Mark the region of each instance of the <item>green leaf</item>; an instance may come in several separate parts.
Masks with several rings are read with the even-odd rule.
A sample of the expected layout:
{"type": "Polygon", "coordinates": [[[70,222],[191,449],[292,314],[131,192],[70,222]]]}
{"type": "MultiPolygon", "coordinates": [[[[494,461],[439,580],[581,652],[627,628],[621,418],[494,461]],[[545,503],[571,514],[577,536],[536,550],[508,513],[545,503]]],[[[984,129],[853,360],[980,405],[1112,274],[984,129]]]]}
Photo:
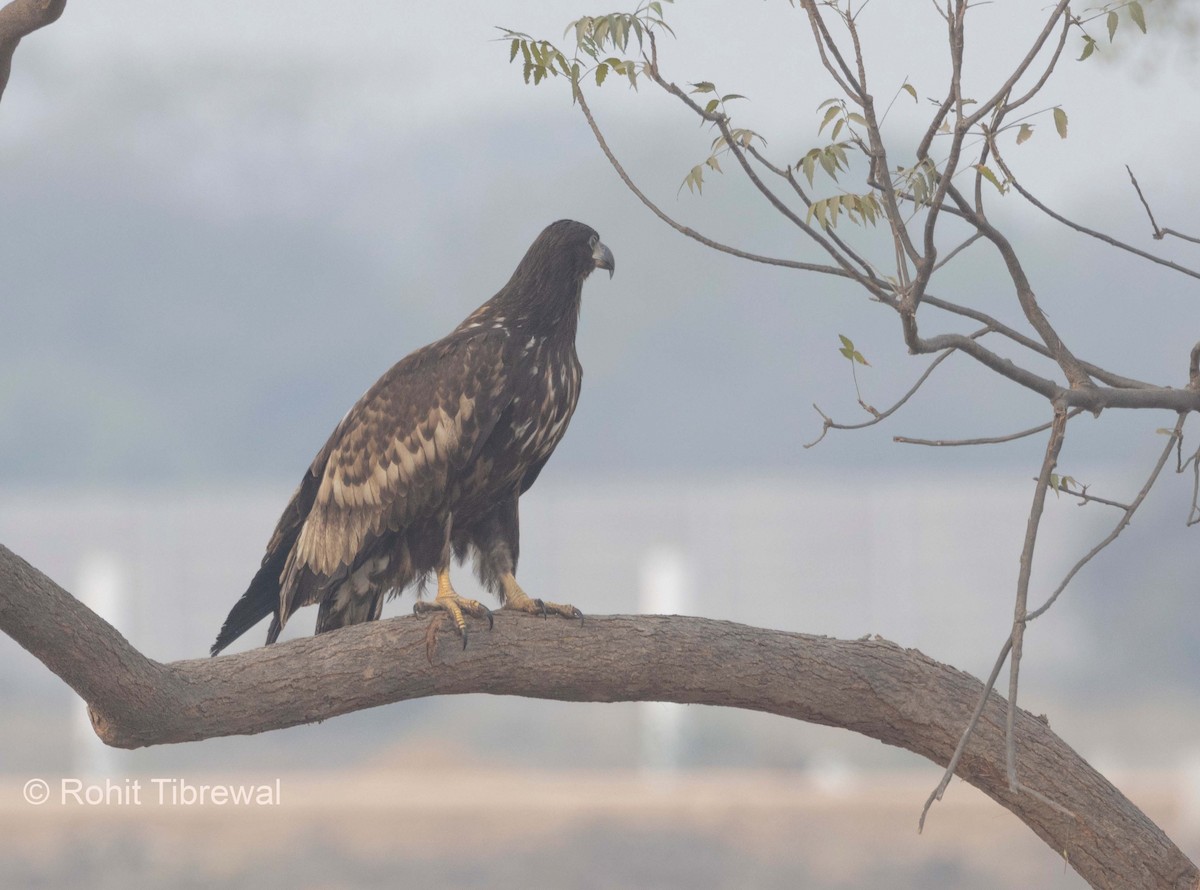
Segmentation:
{"type": "Polygon", "coordinates": [[[981,164],[971,165],[1003,195],[1006,189],[992,170],[987,165],[981,164]]]}
{"type": "Polygon", "coordinates": [[[1023,122],[1020,126],[1016,139],[1016,144],[1020,145],[1029,139],[1033,134],[1033,127],[1023,122]]]}
{"type": "Polygon", "coordinates": [[[830,106],[827,110],[820,124],[818,131],[819,133],[836,117],[841,113],[841,108],[837,106],[830,106]]]}
{"type": "Polygon", "coordinates": [[[515,58],[520,49],[521,40],[514,38],[511,43],[510,52],[510,57],[509,62],[511,63],[515,58]]]}
{"type": "Polygon", "coordinates": [[[801,166],[804,173],[810,186],[812,185],[814,176],[817,153],[815,149],[806,154],[801,161],[801,166]]]}
{"type": "Polygon", "coordinates": [[[718,107],[720,103],[720,99],[714,98],[707,103],[705,107],[705,113],[711,115],[718,107]]]}
{"type": "Polygon", "coordinates": [[[606,78],[610,67],[605,63],[600,63],[595,70],[595,80],[597,86],[601,86],[606,78]]]}
{"type": "Polygon", "coordinates": [[[1106,21],[1108,34],[1110,43],[1112,42],[1118,27],[1119,21],[1119,16],[1115,11],[1111,11],[1107,14],[1106,21]]]}
{"type": "Polygon", "coordinates": [[[906,82],[902,85],[901,89],[905,90],[911,95],[915,102],[919,101],[916,89],[911,84],[906,82]]]}
{"type": "Polygon", "coordinates": [[[691,170],[684,180],[680,187],[680,192],[685,184],[690,192],[702,194],[703,174],[703,169],[701,165],[696,165],[691,170]]]}
{"type": "Polygon", "coordinates": [[[1131,0],[1128,5],[1130,17],[1143,33],[1146,33],[1147,29],[1144,12],[1140,2],[1136,0],[1131,0]]]}
{"type": "Polygon", "coordinates": [[[715,87],[713,83],[705,81],[691,84],[693,88],[691,92],[694,94],[699,93],[706,93],[715,92],[715,87]]]}
{"type": "Polygon", "coordinates": [[[839,339],[843,345],[838,352],[849,360],[867,366],[871,365],[855,347],[852,341],[844,335],[839,334],[839,339]]]}
{"type": "Polygon", "coordinates": [[[851,111],[847,116],[850,121],[865,127],[867,123],[866,119],[862,116],[851,111]]]}
{"type": "Polygon", "coordinates": [[[1060,107],[1055,107],[1053,110],[1054,123],[1059,136],[1063,139],[1066,139],[1068,134],[1068,117],[1066,112],[1060,107]]]}

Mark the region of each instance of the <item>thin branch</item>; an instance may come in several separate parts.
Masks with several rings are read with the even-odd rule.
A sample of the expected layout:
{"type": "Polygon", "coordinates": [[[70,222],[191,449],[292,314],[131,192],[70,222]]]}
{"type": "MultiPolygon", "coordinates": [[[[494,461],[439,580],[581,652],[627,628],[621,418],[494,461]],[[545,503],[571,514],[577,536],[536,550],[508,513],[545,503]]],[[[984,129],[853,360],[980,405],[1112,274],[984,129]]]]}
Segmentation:
{"type": "Polygon", "coordinates": [[[1059,0],[1031,48],[1012,74],[991,98],[982,103],[972,115],[963,120],[962,127],[967,128],[975,126],[998,105],[1004,102],[1031,65],[1052,33],[1059,18],[1068,13],[1069,0],[1059,0]]]}
{"type": "Polygon", "coordinates": [[[575,97],[603,153],[628,189],[661,220],[680,233],[712,249],[754,262],[849,278],[855,277],[840,268],[755,254],[715,241],[690,228],[679,223],[665,213],[638,188],[610,149],[590,110],[582,90],[576,88],[575,97]]]}
{"type": "Polygon", "coordinates": [[[978,698],[976,706],[954,750],[941,779],[923,806],[918,823],[918,833],[922,833],[926,818],[934,802],[941,800],[958,768],[969,741],[975,733],[985,709],[991,698],[1001,670],[1011,650],[1012,638],[1011,634],[1006,639],[978,698]]]}
{"type": "Polygon", "coordinates": [[[1171,261],[1154,255],[1113,237],[1071,220],[1053,210],[1038,199],[1024,186],[1017,180],[993,144],[993,155],[1005,176],[1016,191],[1031,204],[1051,218],[1067,227],[1125,251],[1193,278],[1200,278],[1200,271],[1194,270],[1171,261]]]}
{"type": "Polygon", "coordinates": [[[0,9],[0,97],[2,97],[10,75],[12,59],[20,40],[31,33],[56,21],[65,9],[66,0],[14,0],[0,9]]]}
{"type": "Polygon", "coordinates": [[[1040,92],[1057,66],[1065,45],[1071,26],[1071,16],[1069,12],[1063,16],[1063,24],[1058,43],[1055,48],[1040,77],[1028,91],[1017,99],[1005,102],[999,110],[998,118],[1002,118],[1012,111],[1027,103],[1040,92]]]}
{"type": "MultiPolygon", "coordinates": [[[[813,241],[826,251],[848,276],[868,290],[874,297],[882,302],[890,302],[889,288],[877,279],[863,274],[853,267],[848,259],[819,231],[799,216],[763,182],[756,172],[730,130],[727,116],[719,112],[709,112],[699,105],[677,85],[661,76],[657,64],[653,62],[646,67],[646,75],[664,91],[676,97],[702,119],[717,126],[730,150],[752,184],[778,212],[799,228],[813,241]]],[[[655,42],[651,33],[652,47],[655,42]]]]}
{"type": "Polygon", "coordinates": [[[1063,481],[1060,486],[1052,489],[1056,495],[1063,495],[1079,499],[1079,506],[1084,506],[1088,503],[1095,503],[1120,509],[1124,511],[1128,510],[1130,505],[1087,493],[1086,487],[1076,490],[1069,488],[1063,481]]]}
{"type": "MultiPolygon", "coordinates": [[[[1051,357],[1059,366],[1073,390],[1092,388],[1092,381],[1080,362],[1054,329],[1040,306],[1020,259],[1008,238],[986,219],[975,212],[955,186],[948,184],[946,192],[970,218],[970,222],[996,248],[1004,262],[1018,302],[1025,317],[1048,349],[1051,357]]],[[[949,183],[949,179],[943,177],[942,182],[949,183]]],[[[993,156],[996,148],[993,142],[993,156]]]]}
{"type": "MultiPolygon", "coordinates": [[[[812,406],[823,419],[823,428],[817,439],[803,446],[806,450],[821,442],[830,429],[845,430],[856,430],[875,425],[893,414],[915,394],[941,363],[957,350],[948,349],[937,356],[930,364],[909,390],[894,404],[883,412],[864,406],[873,416],[871,420],[855,424],[842,424],[834,421],[822,412],[816,404],[812,406]]],[[[972,340],[988,333],[990,329],[986,327],[970,335],[972,340]]]]}
{"type": "Polygon", "coordinates": [[[1054,603],[1080,570],[1099,553],[1113,542],[1129,524],[1134,514],[1140,506],[1156,482],[1172,451],[1182,439],[1182,431],[1187,415],[1182,413],[1168,442],[1145,483],[1134,499],[1127,507],[1112,531],[1074,565],[1042,606],[1027,615],[1026,623],[1034,620],[1046,612],[1054,603]]]}
{"type": "Polygon", "coordinates": [[[1132,184],[1149,218],[1152,228],[1152,232],[1154,240],[1161,240],[1163,237],[1163,233],[1156,221],[1149,205],[1143,194],[1130,166],[1127,164],[1126,169],[1132,184]]]}
{"type": "Polygon", "coordinates": [[[976,231],[942,258],[934,265],[933,270],[935,272],[939,270],[952,260],[953,258],[983,237],[981,233],[976,231]]]}
{"type": "MultiPolygon", "coordinates": [[[[1050,358],[1049,350],[1041,343],[1020,333],[985,313],[926,294],[922,302],[948,312],[966,317],[985,324],[997,333],[1045,357],[1050,358]]],[[[1081,361],[1081,365],[1095,379],[1109,386],[1130,389],[1157,389],[1154,384],[1115,374],[1089,362],[1081,361]]]]}
{"type": "Polygon", "coordinates": [[[1033,497],[1020,559],[1011,640],[1010,677],[1008,698],[1009,710],[1006,716],[1006,767],[1009,785],[1014,792],[1019,790],[1016,755],[1016,716],[1019,686],[1019,675],[1024,631],[1027,621],[1028,591],[1032,573],[1033,558],[1051,475],[1055,467],[1065,437],[1066,411],[1060,403],[1056,407],[1045,454],[1033,497]]]}
{"type": "MultiPolygon", "coordinates": [[[[812,206],[812,201],[796,179],[790,167],[782,168],[772,162],[752,144],[746,145],[746,151],[766,169],[785,180],[791,187],[804,205],[806,209],[812,206]]],[[[874,281],[879,279],[877,272],[870,263],[855,251],[833,230],[826,230],[825,234],[845,255],[858,264],[866,275],[874,281]]],[[[885,282],[878,280],[879,286],[884,286],[885,282]]]]}
{"type": "Polygon", "coordinates": [[[814,0],[801,0],[801,4],[809,19],[814,36],[814,41],[823,64],[844,94],[860,105],[864,94],[863,86],[858,83],[829,32],[814,0]]]}
{"type": "Polygon", "coordinates": [[[1126,168],[1132,183],[1143,206],[1146,211],[1152,226],[1154,240],[1161,240],[1168,234],[1193,243],[1200,244],[1200,238],[1184,234],[1169,228],[1160,228],[1157,223],[1135,177],[1130,167],[1126,164],[1126,168]]]}
{"type": "MultiPolygon", "coordinates": [[[[897,443],[939,447],[971,446],[1007,443],[1039,433],[1051,428],[1053,421],[1011,434],[993,437],[984,437],[952,440],[948,439],[934,440],[897,436],[892,440],[897,443]]],[[[1073,418],[1084,411],[1080,408],[1075,408],[1067,413],[1067,420],[1073,418]]],[[[1069,494],[1078,494],[1076,491],[1069,494]]]]}

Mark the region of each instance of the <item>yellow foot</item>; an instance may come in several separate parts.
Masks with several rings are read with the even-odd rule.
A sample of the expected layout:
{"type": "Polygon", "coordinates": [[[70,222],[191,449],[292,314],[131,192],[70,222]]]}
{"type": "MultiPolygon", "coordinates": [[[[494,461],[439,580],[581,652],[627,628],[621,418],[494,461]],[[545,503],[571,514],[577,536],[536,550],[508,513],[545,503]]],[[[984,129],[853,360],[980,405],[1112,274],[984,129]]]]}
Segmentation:
{"type": "Polygon", "coordinates": [[[544,617],[549,614],[553,614],[566,618],[583,620],[584,616],[582,612],[571,604],[560,604],[529,597],[517,583],[513,575],[505,575],[502,579],[504,598],[503,610],[519,611],[544,617]]]}
{"type": "Polygon", "coordinates": [[[467,646],[468,632],[464,615],[470,615],[477,618],[487,618],[490,630],[493,625],[492,612],[485,606],[477,601],[459,596],[451,587],[446,573],[438,573],[438,594],[432,602],[419,600],[414,603],[413,610],[416,615],[434,611],[442,611],[448,614],[453,622],[457,633],[461,636],[463,648],[467,646]]]}

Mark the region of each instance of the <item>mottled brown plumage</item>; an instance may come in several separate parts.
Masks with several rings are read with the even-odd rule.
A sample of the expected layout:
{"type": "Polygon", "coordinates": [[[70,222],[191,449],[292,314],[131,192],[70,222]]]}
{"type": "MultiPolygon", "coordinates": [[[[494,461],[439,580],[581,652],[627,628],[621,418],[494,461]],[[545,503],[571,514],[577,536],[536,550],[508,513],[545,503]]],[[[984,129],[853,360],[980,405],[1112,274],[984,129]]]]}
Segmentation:
{"type": "Polygon", "coordinates": [[[317,633],[379,617],[385,596],[438,573],[439,596],[433,605],[449,612],[466,640],[462,613],[485,614],[483,606],[457,597],[448,583],[449,556],[473,554],[480,578],[508,607],[576,616],[577,609],[529,599],[514,581],[519,545],[517,500],[533,483],[566,430],[578,399],[582,372],[574,347],[583,280],[597,267],[613,271],[613,256],[590,227],[565,219],[548,226],[536,239],[505,286],[446,337],[407,356],[385,373],[351,409],[322,448],[280,518],[256,577],[231,611],[212,648],[214,655],[268,614],[274,614],[267,640],[273,642],[295,608],[318,603],[317,633]]]}

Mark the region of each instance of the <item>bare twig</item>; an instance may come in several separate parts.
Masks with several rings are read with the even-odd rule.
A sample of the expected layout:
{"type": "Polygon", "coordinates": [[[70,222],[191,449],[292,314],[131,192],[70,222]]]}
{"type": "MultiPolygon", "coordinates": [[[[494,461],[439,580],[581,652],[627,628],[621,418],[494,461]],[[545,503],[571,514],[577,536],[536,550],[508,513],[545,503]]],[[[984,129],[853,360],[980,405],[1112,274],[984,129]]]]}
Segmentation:
{"type": "MultiPolygon", "coordinates": [[[[1047,19],[1045,25],[1028,52],[1010,76],[1000,87],[992,97],[982,103],[972,115],[963,119],[959,126],[965,130],[976,125],[999,105],[1005,102],[1018,82],[1022,78],[1037,56],[1054,30],[1060,18],[1068,14],[1069,0],[1059,0],[1047,19]]],[[[1016,104],[1024,102],[1042,86],[1046,74],[1024,98],[1018,100],[1016,104]]],[[[1065,38],[1065,34],[1060,40],[1060,48],[1055,51],[1055,60],[1061,50],[1061,43],[1065,38]]]]}
{"type": "Polygon", "coordinates": [[[998,165],[1014,189],[1031,204],[1048,216],[1069,228],[1152,262],[1193,278],[1200,278],[1200,272],[1155,255],[1101,232],[1071,220],[1053,210],[1038,199],[1023,185],[1019,182],[993,144],[993,154],[998,165]]]}
{"type": "MultiPolygon", "coordinates": [[[[950,440],[946,439],[936,440],[914,438],[899,436],[893,437],[893,441],[897,443],[941,447],[973,446],[979,445],[1002,444],[1021,439],[1049,429],[1052,425],[1053,421],[1010,434],[1000,436],[950,440]]],[[[1067,413],[1068,420],[1082,413],[1083,409],[1075,408],[1067,413]]]]}
{"type": "Polygon", "coordinates": [[[1070,489],[1064,482],[1052,489],[1056,495],[1064,495],[1079,499],[1079,506],[1084,506],[1088,503],[1096,503],[1117,508],[1124,511],[1129,509],[1130,505],[1087,493],[1086,486],[1079,489],[1070,489]]]}
{"type": "Polygon", "coordinates": [[[1170,438],[1144,485],[1130,504],[1125,507],[1125,511],[1111,532],[1074,565],[1042,606],[1027,615],[1026,623],[1034,620],[1046,612],[1054,603],[1083,566],[1114,541],[1128,525],[1134,514],[1143,502],[1157,480],[1171,453],[1181,439],[1186,416],[1182,413],[1170,438]]]}
{"type": "Polygon", "coordinates": [[[922,832],[926,818],[934,802],[943,799],[944,793],[957,770],[968,743],[976,729],[990,697],[993,693],[1000,672],[1011,650],[1012,644],[1011,633],[1006,639],[988,677],[971,717],[962,733],[940,781],[923,806],[918,823],[918,833],[922,832]]]}
{"type": "Polygon", "coordinates": [[[1149,218],[1152,228],[1152,232],[1154,240],[1162,240],[1163,234],[1154,217],[1150,207],[1136,179],[1130,166],[1126,164],[1126,169],[1132,184],[1149,218]]]}
{"type": "Polygon", "coordinates": [[[1200,238],[1184,234],[1168,228],[1159,227],[1154,217],[1150,207],[1129,165],[1125,165],[1132,184],[1149,218],[1153,230],[1152,235],[1155,240],[1161,240],[1168,234],[1190,242],[1200,244],[1200,238]]]}
{"type": "MultiPolygon", "coordinates": [[[[937,356],[929,365],[915,383],[898,401],[885,411],[881,412],[867,408],[873,416],[871,420],[855,424],[843,424],[835,422],[829,417],[814,403],[813,407],[823,419],[823,428],[817,439],[802,446],[807,449],[821,442],[830,429],[845,430],[853,430],[862,429],[877,424],[893,414],[909,400],[925,382],[942,362],[957,350],[948,349],[937,356]]],[[[984,328],[970,335],[972,340],[989,332],[990,328],[984,328]]]]}
{"type": "Polygon", "coordinates": [[[1033,557],[1047,493],[1050,487],[1050,477],[1055,467],[1064,440],[1067,419],[1065,407],[1057,403],[1045,454],[1033,497],[1020,559],[1012,632],[1012,643],[1008,700],[1009,711],[1006,717],[1006,768],[1010,788],[1015,792],[1019,789],[1016,755],[1015,716],[1018,702],[1019,674],[1024,632],[1027,621],[1028,590],[1032,574],[1033,557]]]}
{"type": "Polygon", "coordinates": [[[981,232],[976,231],[953,249],[936,263],[933,268],[934,272],[938,271],[948,263],[956,256],[980,239],[982,236],[981,232]]]}

